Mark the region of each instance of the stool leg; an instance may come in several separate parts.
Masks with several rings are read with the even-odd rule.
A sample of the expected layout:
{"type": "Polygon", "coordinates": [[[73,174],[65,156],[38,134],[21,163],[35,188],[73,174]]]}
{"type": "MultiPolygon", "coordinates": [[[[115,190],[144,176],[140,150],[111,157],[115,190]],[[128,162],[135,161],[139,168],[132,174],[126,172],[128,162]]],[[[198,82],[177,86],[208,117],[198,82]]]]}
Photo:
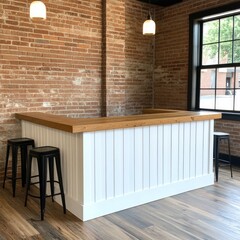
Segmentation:
{"type": "Polygon", "coordinates": [[[13,197],[15,197],[16,184],[17,168],[17,161],[18,147],[17,147],[13,145],[12,148],[12,183],[13,197]]]}
{"type": "Polygon", "coordinates": [[[54,164],[53,159],[54,161],[53,157],[49,157],[49,168],[50,182],[51,194],[52,198],[52,202],[54,202],[54,197],[53,199],[54,193],[54,164]]]}
{"type": "Polygon", "coordinates": [[[59,184],[61,193],[61,196],[63,208],[64,214],[66,214],[66,210],[65,197],[64,193],[63,184],[61,170],[60,154],[59,152],[55,158],[56,160],[56,165],[58,177],[59,184]]]}
{"type": "Polygon", "coordinates": [[[40,192],[40,196],[41,214],[41,220],[44,220],[45,205],[46,195],[46,189],[47,173],[47,169],[46,158],[44,157],[40,159],[40,158],[37,159],[38,163],[39,174],[40,192]]]}
{"type": "Polygon", "coordinates": [[[231,178],[233,178],[232,167],[232,163],[230,149],[230,140],[228,137],[228,150],[229,158],[230,170],[231,174],[231,178]]]}
{"type": "Polygon", "coordinates": [[[26,185],[26,189],[25,202],[25,206],[27,206],[28,191],[29,191],[31,183],[31,172],[32,160],[32,156],[29,156],[29,158],[27,158],[27,170],[26,185]]]}
{"type": "Polygon", "coordinates": [[[216,137],[214,137],[215,152],[215,172],[216,182],[218,182],[218,169],[219,165],[218,161],[219,157],[219,151],[218,146],[219,148],[218,138],[216,137]]]}
{"type": "Polygon", "coordinates": [[[3,188],[5,188],[5,184],[7,172],[8,166],[8,162],[10,150],[10,146],[11,145],[7,144],[6,158],[5,167],[4,177],[3,184],[3,188]]]}
{"type": "Polygon", "coordinates": [[[22,146],[21,149],[21,173],[22,183],[22,187],[24,187],[26,183],[26,160],[27,150],[27,146],[22,146]]]}

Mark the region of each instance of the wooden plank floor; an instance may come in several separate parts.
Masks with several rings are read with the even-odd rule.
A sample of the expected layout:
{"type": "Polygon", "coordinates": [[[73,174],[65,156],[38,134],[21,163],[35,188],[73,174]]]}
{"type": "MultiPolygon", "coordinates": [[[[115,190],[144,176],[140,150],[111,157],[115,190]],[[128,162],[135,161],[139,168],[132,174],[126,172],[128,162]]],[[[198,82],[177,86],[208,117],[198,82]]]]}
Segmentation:
{"type": "Polygon", "coordinates": [[[29,198],[28,207],[24,207],[24,190],[18,185],[15,199],[12,196],[10,183],[6,183],[5,189],[0,188],[0,239],[73,239],[96,240],[121,240],[134,239],[151,240],[155,239],[160,240],[198,240],[202,239],[209,240],[240,240],[240,169],[234,168],[234,178],[230,179],[230,173],[228,169],[220,169],[219,182],[211,186],[164,199],[109,215],[85,222],[81,221],[68,212],[66,215],[63,214],[62,207],[48,199],[46,207],[45,220],[40,222],[39,203],[37,199],[29,198]]]}

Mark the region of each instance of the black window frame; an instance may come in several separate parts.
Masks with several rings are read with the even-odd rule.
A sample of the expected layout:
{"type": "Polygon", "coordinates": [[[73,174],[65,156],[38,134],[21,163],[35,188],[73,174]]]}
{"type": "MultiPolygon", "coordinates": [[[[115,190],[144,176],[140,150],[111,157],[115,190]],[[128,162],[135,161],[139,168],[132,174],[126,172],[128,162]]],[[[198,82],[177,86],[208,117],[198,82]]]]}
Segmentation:
{"type": "MultiPolygon", "coordinates": [[[[215,8],[202,11],[195,13],[189,15],[189,55],[188,88],[188,110],[192,111],[205,110],[199,108],[200,78],[200,67],[201,51],[202,41],[201,34],[203,18],[207,17],[229,12],[240,9],[240,1],[229,4],[225,5],[215,8]]],[[[207,109],[207,111],[222,112],[223,119],[234,120],[240,121],[240,111],[225,111],[214,109],[215,110],[207,109]]],[[[228,15],[233,15],[233,13],[229,13],[228,15]]],[[[220,17],[216,16],[216,20],[220,17]]],[[[225,65],[228,66],[230,65],[225,65]]]]}

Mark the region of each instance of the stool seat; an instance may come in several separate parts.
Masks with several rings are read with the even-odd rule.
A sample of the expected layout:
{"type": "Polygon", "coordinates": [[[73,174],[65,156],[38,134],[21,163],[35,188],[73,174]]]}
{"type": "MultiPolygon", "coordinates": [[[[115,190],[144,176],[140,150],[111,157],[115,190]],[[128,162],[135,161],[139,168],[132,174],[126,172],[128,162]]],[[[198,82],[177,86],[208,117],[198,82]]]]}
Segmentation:
{"type": "Polygon", "coordinates": [[[63,208],[64,213],[66,213],[66,208],[62,177],[61,168],[60,149],[56,147],[50,146],[44,146],[40,147],[37,147],[30,150],[29,153],[27,173],[27,186],[25,198],[25,206],[27,206],[27,201],[28,195],[34,197],[40,198],[41,216],[41,220],[44,220],[45,202],[46,197],[52,197],[52,201],[54,201],[53,197],[57,195],[61,195],[62,202],[63,208]],[[35,184],[39,184],[40,191],[40,195],[36,196],[29,193],[30,186],[35,184]],[[32,161],[35,157],[37,161],[38,171],[38,175],[31,176],[31,171],[32,161]],[[60,193],[54,193],[54,183],[58,183],[60,188],[60,193]],[[50,182],[51,195],[46,195],[46,184],[50,182]],[[54,159],[55,161],[57,171],[58,181],[54,180],[54,159]],[[39,177],[39,181],[31,183],[31,178],[39,177]],[[47,180],[47,162],[49,165],[49,180],[47,180]]]}
{"type": "Polygon", "coordinates": [[[13,197],[15,197],[16,185],[16,180],[20,178],[17,178],[17,169],[18,153],[18,149],[22,150],[21,151],[21,171],[22,187],[24,187],[26,182],[26,165],[28,154],[28,148],[29,146],[34,147],[35,145],[34,140],[30,138],[24,138],[26,137],[22,138],[18,138],[10,139],[7,142],[6,160],[5,164],[5,168],[3,184],[3,189],[5,186],[5,182],[7,178],[12,180],[12,183],[13,197]],[[10,148],[12,148],[12,175],[11,177],[7,176],[8,164],[9,157],[10,153],[10,148]]]}
{"type": "Polygon", "coordinates": [[[15,139],[10,139],[6,142],[8,142],[8,144],[23,145],[27,145],[34,144],[34,140],[30,138],[13,138],[15,139]]]}
{"type": "Polygon", "coordinates": [[[54,155],[59,153],[59,148],[50,146],[41,146],[43,147],[39,147],[32,149],[31,149],[29,153],[33,156],[45,156],[45,157],[49,155],[54,155]]]}
{"type": "Polygon", "coordinates": [[[215,173],[216,181],[218,181],[218,171],[220,163],[222,162],[228,165],[230,165],[231,177],[233,177],[232,170],[232,165],[230,149],[230,135],[229,133],[221,132],[214,132],[214,148],[215,166],[215,173]],[[227,140],[228,148],[228,159],[220,159],[219,156],[219,142],[222,140],[227,140]]]}
{"type": "Polygon", "coordinates": [[[221,132],[214,132],[214,136],[217,136],[222,137],[226,136],[226,137],[230,135],[229,133],[221,132]]]}

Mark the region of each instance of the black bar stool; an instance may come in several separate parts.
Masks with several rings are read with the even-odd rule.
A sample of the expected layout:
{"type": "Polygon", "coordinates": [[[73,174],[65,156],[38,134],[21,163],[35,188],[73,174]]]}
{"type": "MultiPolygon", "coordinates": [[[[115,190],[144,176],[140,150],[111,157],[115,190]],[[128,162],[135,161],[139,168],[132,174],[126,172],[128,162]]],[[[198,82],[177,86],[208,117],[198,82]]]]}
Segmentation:
{"type": "Polygon", "coordinates": [[[218,181],[218,171],[220,163],[224,163],[225,164],[230,165],[231,177],[233,177],[232,170],[232,165],[230,149],[230,135],[228,133],[220,132],[214,132],[214,148],[215,166],[215,173],[216,181],[218,181]],[[223,140],[227,140],[228,146],[228,160],[224,159],[219,159],[219,142],[223,140]]]}
{"type": "Polygon", "coordinates": [[[28,148],[29,146],[34,147],[35,145],[34,140],[29,138],[14,138],[16,139],[11,139],[7,141],[7,148],[6,155],[5,170],[3,184],[3,189],[5,186],[6,177],[12,180],[12,183],[13,197],[15,197],[16,184],[16,180],[20,178],[18,177],[17,179],[17,169],[18,153],[18,149],[22,150],[21,151],[21,171],[22,187],[24,187],[26,182],[26,160],[28,156],[28,148]],[[7,176],[8,164],[9,157],[10,153],[10,148],[12,148],[12,176],[10,177],[7,176]]]}
{"type": "Polygon", "coordinates": [[[50,146],[43,146],[41,147],[37,147],[30,150],[29,153],[27,173],[27,186],[25,200],[25,206],[27,206],[27,201],[28,195],[33,197],[40,198],[41,216],[41,220],[44,220],[45,203],[46,197],[52,197],[52,201],[54,201],[53,196],[61,195],[62,202],[64,214],[66,213],[66,209],[65,198],[63,187],[61,168],[60,153],[59,148],[50,146]],[[31,171],[32,161],[33,157],[37,159],[38,169],[38,174],[40,175],[31,176],[31,171]],[[30,186],[35,184],[39,184],[40,190],[40,196],[36,196],[29,193],[30,186]],[[54,180],[54,158],[55,160],[58,178],[58,182],[54,180]],[[46,183],[48,182],[50,183],[51,195],[46,195],[46,183]],[[60,193],[54,193],[54,183],[58,183],[60,188],[60,193]],[[31,183],[31,178],[35,177],[39,177],[39,181],[31,183]],[[49,180],[47,180],[47,160],[49,164],[49,180]]]}

